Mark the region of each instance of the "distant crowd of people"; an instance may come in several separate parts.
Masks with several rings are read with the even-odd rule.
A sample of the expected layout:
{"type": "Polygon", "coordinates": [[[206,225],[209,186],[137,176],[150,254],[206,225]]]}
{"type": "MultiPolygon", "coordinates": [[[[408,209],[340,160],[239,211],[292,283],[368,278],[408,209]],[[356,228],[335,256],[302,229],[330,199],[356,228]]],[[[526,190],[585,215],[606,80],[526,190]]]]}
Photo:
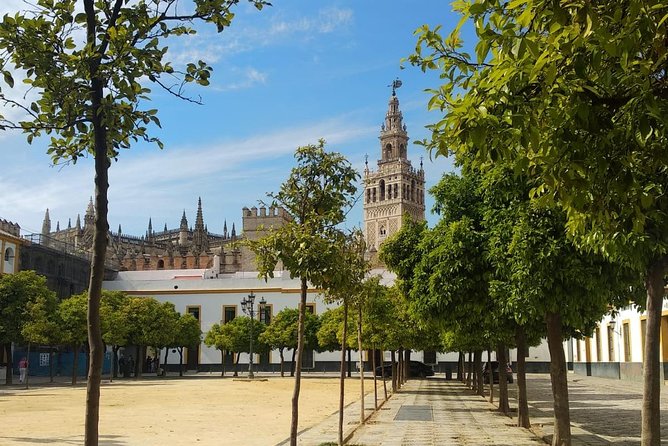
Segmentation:
{"type": "MultiPolygon", "coordinates": [[[[122,377],[133,377],[135,374],[135,368],[136,364],[134,359],[132,355],[129,355],[126,359],[122,352],[118,360],[118,369],[122,377]]],[[[158,367],[159,360],[157,356],[153,357],[149,355],[146,359],[144,365],[143,372],[162,374],[162,369],[158,367]]]]}

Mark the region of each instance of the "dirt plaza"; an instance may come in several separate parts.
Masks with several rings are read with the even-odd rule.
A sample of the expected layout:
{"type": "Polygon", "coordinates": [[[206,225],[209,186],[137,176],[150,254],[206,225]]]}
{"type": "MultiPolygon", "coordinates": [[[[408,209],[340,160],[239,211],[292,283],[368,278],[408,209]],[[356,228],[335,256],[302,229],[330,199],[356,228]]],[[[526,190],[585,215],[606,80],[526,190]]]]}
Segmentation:
{"type": "MultiPolygon", "coordinates": [[[[101,390],[100,445],[112,446],[179,445],[267,445],[277,444],[289,436],[291,404],[294,382],[293,378],[270,377],[265,381],[248,382],[206,375],[164,379],[119,380],[112,383],[104,382],[101,390]]],[[[29,445],[33,444],[74,445],[83,443],[84,418],[86,393],[84,384],[72,387],[65,384],[51,385],[37,383],[28,390],[17,386],[0,387],[0,418],[4,427],[0,430],[0,445],[29,445]]],[[[335,378],[302,378],[300,400],[299,431],[319,423],[338,409],[339,380],[335,378]]],[[[346,384],[346,405],[359,399],[359,379],[347,379],[346,384]]],[[[373,390],[373,380],[365,383],[365,391],[373,390]]]]}

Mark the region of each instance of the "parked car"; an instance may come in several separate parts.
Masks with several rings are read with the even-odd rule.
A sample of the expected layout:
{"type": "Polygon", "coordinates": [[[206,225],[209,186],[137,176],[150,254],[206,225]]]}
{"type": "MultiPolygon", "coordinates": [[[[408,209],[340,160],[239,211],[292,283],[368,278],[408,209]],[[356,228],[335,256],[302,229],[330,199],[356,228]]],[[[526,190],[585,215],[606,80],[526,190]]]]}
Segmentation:
{"type": "MultiPolygon", "coordinates": [[[[492,361],[492,371],[494,385],[499,383],[499,365],[498,361],[492,361]]],[[[482,373],[483,373],[483,381],[485,384],[489,384],[489,363],[485,363],[482,373]]],[[[513,372],[510,364],[506,364],[506,374],[508,383],[513,383],[513,372]]]]}
{"type": "MultiPolygon", "coordinates": [[[[419,361],[410,361],[409,370],[409,377],[425,377],[434,375],[434,371],[432,367],[423,363],[419,361]]],[[[390,377],[392,373],[392,367],[390,363],[385,365],[376,367],[375,372],[376,376],[381,376],[390,377]]]]}

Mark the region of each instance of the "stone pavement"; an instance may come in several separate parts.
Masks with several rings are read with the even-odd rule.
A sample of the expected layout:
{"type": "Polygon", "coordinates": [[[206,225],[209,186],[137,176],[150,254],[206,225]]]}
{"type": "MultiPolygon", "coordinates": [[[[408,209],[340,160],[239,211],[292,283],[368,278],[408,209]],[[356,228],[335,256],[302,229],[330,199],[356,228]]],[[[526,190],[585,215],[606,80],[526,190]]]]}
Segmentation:
{"type": "MultiPolygon", "coordinates": [[[[430,378],[422,380],[411,380],[385,403],[377,413],[370,416],[366,424],[358,427],[359,417],[359,403],[353,403],[344,410],[344,438],[350,438],[347,444],[365,446],[454,445],[535,445],[550,443],[553,430],[553,403],[549,374],[529,374],[527,387],[532,427],[530,431],[515,426],[515,420],[496,413],[493,406],[457,381],[447,381],[441,378],[430,378]]],[[[570,373],[568,379],[573,446],[640,445],[640,416],[642,396],[642,383],[583,376],[570,373]]],[[[338,414],[336,413],[323,422],[301,433],[297,444],[304,446],[316,446],[326,442],[336,443],[338,414]]],[[[661,412],[662,444],[668,445],[668,385],[662,388],[661,412]]],[[[517,385],[509,385],[511,410],[515,410],[517,385]]],[[[373,394],[365,398],[366,414],[371,414],[373,406],[373,394]]],[[[494,394],[498,399],[498,385],[494,394]]]]}
{"type": "MultiPolygon", "coordinates": [[[[369,446],[381,445],[386,446],[475,445],[535,445],[543,443],[531,432],[514,426],[511,419],[495,412],[493,406],[467,389],[459,381],[449,381],[440,378],[412,379],[396,394],[391,397],[366,423],[355,430],[359,417],[359,404],[354,403],[344,413],[350,412],[348,418],[344,418],[345,435],[355,431],[348,443],[369,446]]],[[[337,413],[326,421],[300,434],[298,445],[316,446],[326,442],[336,442],[337,428],[336,423],[337,413]]],[[[373,407],[372,395],[367,397],[366,407],[373,407]]]]}
{"type": "MultiPolygon", "coordinates": [[[[573,446],[624,445],[640,445],[641,421],[642,384],[637,382],[591,377],[569,373],[568,378],[572,441],[573,446]]],[[[529,374],[527,389],[532,427],[536,434],[550,441],[553,430],[553,401],[549,374],[529,374]]],[[[662,444],[668,445],[668,385],[661,388],[661,408],[662,444]]],[[[516,385],[510,386],[511,398],[516,395],[516,385]]],[[[511,408],[516,406],[511,399],[511,408]]]]}

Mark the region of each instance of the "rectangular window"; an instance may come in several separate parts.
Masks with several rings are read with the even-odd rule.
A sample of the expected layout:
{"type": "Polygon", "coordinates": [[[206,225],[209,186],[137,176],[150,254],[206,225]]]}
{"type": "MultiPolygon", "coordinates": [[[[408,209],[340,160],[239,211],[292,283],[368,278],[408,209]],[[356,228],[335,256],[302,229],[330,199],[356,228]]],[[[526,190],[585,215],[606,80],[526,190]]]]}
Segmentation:
{"type": "Polygon", "coordinates": [[[272,304],[264,304],[266,305],[260,307],[259,312],[259,321],[267,325],[271,323],[273,308],[272,309],[272,304]]]}
{"type": "Polygon", "coordinates": [[[615,361],[614,337],[614,325],[608,323],[607,330],[608,352],[608,361],[611,362],[615,361]]]}
{"type": "Polygon", "coordinates": [[[433,351],[424,351],[423,358],[424,363],[432,365],[437,363],[437,358],[436,351],[431,350],[433,351]]]}
{"type": "Polygon", "coordinates": [[[596,361],[601,363],[602,359],[602,349],[601,336],[601,332],[600,327],[597,327],[595,331],[596,341],[596,361]]]}
{"type": "Polygon", "coordinates": [[[185,308],[187,313],[192,315],[193,317],[199,321],[201,321],[200,316],[200,307],[198,306],[190,306],[185,308]]]}
{"type": "Polygon", "coordinates": [[[629,322],[623,322],[623,331],[624,353],[624,362],[631,362],[631,344],[630,333],[629,322]]]}
{"type": "Polygon", "coordinates": [[[236,317],[237,307],[235,306],[231,306],[225,305],[223,308],[223,321],[222,319],[223,324],[225,324],[231,321],[236,317]]]}
{"type": "Polygon", "coordinates": [[[310,313],[311,314],[316,314],[315,311],[315,303],[307,303],[306,306],[306,311],[310,313]]]}

